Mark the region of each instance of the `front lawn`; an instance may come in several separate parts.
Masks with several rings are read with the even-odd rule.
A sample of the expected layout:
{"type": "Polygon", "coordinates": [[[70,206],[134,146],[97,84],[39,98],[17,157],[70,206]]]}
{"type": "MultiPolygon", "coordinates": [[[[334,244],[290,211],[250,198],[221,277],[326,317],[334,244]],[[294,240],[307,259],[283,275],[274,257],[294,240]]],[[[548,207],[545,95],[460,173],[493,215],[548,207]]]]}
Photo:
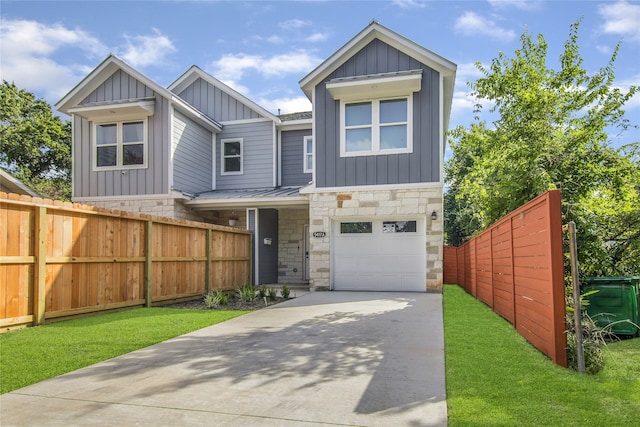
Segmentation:
{"type": "Polygon", "coordinates": [[[66,321],[0,334],[0,393],[4,393],[68,372],[139,349],[247,313],[247,311],[231,311],[191,310],[164,308],[140,308],[66,321]]]}
{"type": "Polygon", "coordinates": [[[522,338],[509,323],[491,311],[489,307],[473,298],[457,285],[444,285],[445,355],[449,426],[624,426],[637,425],[640,419],[640,338],[626,340],[608,345],[605,351],[606,363],[604,370],[595,376],[577,373],[557,366],[522,338]]]}

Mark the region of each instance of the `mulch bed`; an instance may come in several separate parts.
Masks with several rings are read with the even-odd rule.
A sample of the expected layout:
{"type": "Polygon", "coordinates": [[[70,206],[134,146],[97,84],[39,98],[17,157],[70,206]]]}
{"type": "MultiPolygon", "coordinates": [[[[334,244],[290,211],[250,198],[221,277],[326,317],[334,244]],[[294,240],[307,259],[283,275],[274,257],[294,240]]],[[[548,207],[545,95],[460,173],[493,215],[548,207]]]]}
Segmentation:
{"type": "Polygon", "coordinates": [[[216,307],[208,308],[205,304],[203,298],[195,300],[187,301],[164,305],[163,307],[172,308],[191,309],[214,310],[247,310],[252,311],[257,310],[283,302],[285,299],[281,297],[277,297],[274,301],[267,299],[267,306],[263,299],[256,297],[253,301],[249,302],[241,300],[237,298],[231,298],[228,305],[221,305],[216,307]]]}

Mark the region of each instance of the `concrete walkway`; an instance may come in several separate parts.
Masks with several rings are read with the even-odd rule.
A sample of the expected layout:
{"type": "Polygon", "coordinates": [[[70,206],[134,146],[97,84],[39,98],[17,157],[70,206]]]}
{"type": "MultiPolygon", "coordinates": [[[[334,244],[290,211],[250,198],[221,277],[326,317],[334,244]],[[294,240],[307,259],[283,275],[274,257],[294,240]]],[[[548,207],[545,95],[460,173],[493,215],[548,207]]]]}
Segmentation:
{"type": "Polygon", "coordinates": [[[386,426],[439,426],[447,424],[443,349],[442,298],[441,294],[399,293],[316,292],[283,303],[9,393],[0,396],[0,422],[1,426],[201,426],[298,426],[331,425],[386,426]]]}

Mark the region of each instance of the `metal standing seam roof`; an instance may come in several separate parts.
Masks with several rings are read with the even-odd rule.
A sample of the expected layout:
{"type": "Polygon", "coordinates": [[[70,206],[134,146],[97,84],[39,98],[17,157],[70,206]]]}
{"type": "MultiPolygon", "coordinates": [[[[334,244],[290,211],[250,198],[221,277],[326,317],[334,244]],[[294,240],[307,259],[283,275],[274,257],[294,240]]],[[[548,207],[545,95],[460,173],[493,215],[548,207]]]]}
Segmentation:
{"type": "Polygon", "coordinates": [[[238,190],[217,190],[199,193],[196,196],[194,200],[203,199],[226,199],[249,198],[265,198],[284,197],[299,196],[301,187],[279,187],[275,188],[246,189],[238,190]]]}
{"type": "Polygon", "coordinates": [[[199,193],[192,199],[184,203],[196,209],[227,209],[237,207],[246,207],[253,206],[258,207],[295,206],[308,204],[308,196],[299,193],[302,187],[278,187],[274,188],[265,188],[234,190],[216,190],[199,193]]]}

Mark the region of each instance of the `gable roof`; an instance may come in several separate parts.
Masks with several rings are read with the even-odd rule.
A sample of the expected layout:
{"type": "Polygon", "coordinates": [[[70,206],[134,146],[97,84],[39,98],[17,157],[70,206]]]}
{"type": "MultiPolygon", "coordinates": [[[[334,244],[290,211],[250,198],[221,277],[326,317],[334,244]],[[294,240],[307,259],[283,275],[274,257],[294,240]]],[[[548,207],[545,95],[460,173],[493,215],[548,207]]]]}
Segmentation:
{"type": "Polygon", "coordinates": [[[176,94],[180,93],[199,78],[201,78],[228,95],[246,105],[257,112],[264,117],[279,123],[280,119],[275,115],[222,82],[195,65],[192,65],[187,71],[168,87],[169,90],[176,94]]]}
{"type": "Polygon", "coordinates": [[[302,79],[299,83],[301,88],[308,98],[312,101],[312,93],[314,88],[329,76],[329,75],[372,41],[377,39],[395,48],[440,73],[443,78],[444,90],[444,113],[445,129],[447,129],[451,108],[457,65],[441,56],[423,47],[373,20],[370,24],[302,79]]]}
{"type": "Polygon", "coordinates": [[[221,132],[222,126],[218,123],[184,101],[176,95],[132,67],[114,54],[110,55],[63,97],[55,106],[56,109],[66,114],[70,114],[70,110],[75,107],[90,94],[101,84],[118,70],[122,70],[150,88],[156,93],[163,97],[168,99],[178,109],[192,118],[197,120],[208,128],[217,132],[221,132]]]}
{"type": "Polygon", "coordinates": [[[9,193],[13,193],[22,195],[26,195],[34,197],[42,197],[41,195],[5,170],[0,167],[0,191],[9,193]]]}

